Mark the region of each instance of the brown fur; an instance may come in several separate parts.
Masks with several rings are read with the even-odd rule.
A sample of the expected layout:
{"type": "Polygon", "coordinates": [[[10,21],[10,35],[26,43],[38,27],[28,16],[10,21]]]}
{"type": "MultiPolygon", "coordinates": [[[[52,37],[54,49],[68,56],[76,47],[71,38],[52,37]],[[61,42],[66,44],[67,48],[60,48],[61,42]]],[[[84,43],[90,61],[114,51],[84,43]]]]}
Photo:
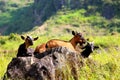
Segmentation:
{"type": "Polygon", "coordinates": [[[42,53],[46,51],[46,46],[45,48],[46,44],[44,43],[40,45],[38,45],[35,49],[34,54],[37,53],[42,53]]]}
{"type": "Polygon", "coordinates": [[[51,40],[46,43],[47,47],[47,49],[48,49],[61,46],[66,47],[70,49],[75,51],[75,47],[70,43],[72,42],[67,41],[69,42],[65,41],[64,41],[56,39],[53,39],[51,40]]]}
{"type": "Polygon", "coordinates": [[[83,37],[81,33],[79,33],[72,31],[72,34],[75,36],[69,41],[64,41],[56,39],[53,39],[47,42],[46,45],[47,47],[46,48],[48,49],[61,46],[66,47],[74,51],[78,51],[76,49],[77,44],[79,43],[81,45],[87,41],[83,38],[83,37]]]}
{"type": "Polygon", "coordinates": [[[72,33],[74,36],[70,41],[65,41],[57,39],[55,39],[49,40],[46,44],[42,44],[37,46],[34,53],[42,53],[48,49],[49,49],[61,46],[66,47],[74,51],[78,51],[76,49],[77,44],[79,43],[81,45],[85,43],[86,41],[82,36],[82,34],[80,33],[75,33],[73,30],[72,33]]]}

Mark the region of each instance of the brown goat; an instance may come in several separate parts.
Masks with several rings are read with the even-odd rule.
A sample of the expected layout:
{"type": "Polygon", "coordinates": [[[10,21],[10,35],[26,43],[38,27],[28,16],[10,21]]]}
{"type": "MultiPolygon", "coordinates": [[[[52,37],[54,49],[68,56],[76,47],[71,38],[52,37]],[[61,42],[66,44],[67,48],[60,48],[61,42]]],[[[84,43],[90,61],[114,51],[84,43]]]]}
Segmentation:
{"type": "Polygon", "coordinates": [[[78,43],[81,45],[83,45],[86,41],[83,37],[81,33],[76,32],[72,31],[72,33],[74,36],[70,41],[66,41],[55,39],[53,39],[49,41],[46,43],[46,47],[47,49],[61,46],[66,47],[74,51],[76,51],[76,47],[78,43]]]}
{"type": "Polygon", "coordinates": [[[34,54],[38,53],[42,53],[46,51],[46,43],[42,43],[44,44],[38,45],[35,49],[34,54]]]}
{"type": "Polygon", "coordinates": [[[75,36],[69,41],[65,41],[57,39],[55,39],[49,40],[45,45],[45,43],[38,46],[36,48],[34,53],[41,53],[47,50],[48,49],[49,49],[61,46],[66,47],[74,51],[76,51],[76,47],[78,43],[81,45],[83,45],[86,41],[83,37],[81,33],[76,32],[72,31],[72,34],[75,36]]]}
{"type": "Polygon", "coordinates": [[[17,57],[21,57],[32,56],[28,54],[27,51],[28,47],[32,45],[33,45],[33,41],[37,40],[38,38],[39,37],[33,38],[31,36],[27,36],[26,38],[23,36],[20,37],[22,38],[20,39],[25,40],[25,42],[19,46],[18,50],[17,57]]]}

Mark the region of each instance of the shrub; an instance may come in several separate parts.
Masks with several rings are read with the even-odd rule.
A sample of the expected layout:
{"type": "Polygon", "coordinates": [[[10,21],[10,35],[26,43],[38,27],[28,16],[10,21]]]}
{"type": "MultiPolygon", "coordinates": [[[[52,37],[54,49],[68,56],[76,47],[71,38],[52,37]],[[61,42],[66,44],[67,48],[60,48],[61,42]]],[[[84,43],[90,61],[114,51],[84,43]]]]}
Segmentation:
{"type": "Polygon", "coordinates": [[[0,40],[0,45],[2,45],[6,43],[5,40],[1,39],[0,40]]]}
{"type": "Polygon", "coordinates": [[[18,35],[13,33],[12,32],[8,38],[8,40],[19,40],[18,35]]]}

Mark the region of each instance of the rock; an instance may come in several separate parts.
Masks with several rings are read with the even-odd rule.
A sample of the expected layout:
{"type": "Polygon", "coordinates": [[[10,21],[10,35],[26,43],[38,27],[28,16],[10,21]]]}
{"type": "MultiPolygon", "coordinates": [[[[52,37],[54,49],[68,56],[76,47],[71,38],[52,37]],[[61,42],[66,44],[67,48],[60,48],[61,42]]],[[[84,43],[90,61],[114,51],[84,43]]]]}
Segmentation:
{"type": "MultiPolygon", "coordinates": [[[[73,63],[69,66],[73,67],[73,68],[70,69],[73,70],[73,74],[77,73],[76,72],[74,68],[74,65],[77,64],[79,67],[83,65],[82,59],[80,60],[79,56],[74,52],[64,47],[57,47],[59,48],[55,48],[47,51],[41,54],[37,54],[36,56],[28,57],[23,57],[13,58],[11,62],[9,64],[6,71],[4,78],[4,80],[10,79],[11,80],[47,80],[45,79],[50,80],[61,80],[62,76],[57,76],[58,69],[60,71],[65,68],[67,64],[65,63],[73,63]]],[[[74,78],[76,79],[75,75],[74,78]]]]}

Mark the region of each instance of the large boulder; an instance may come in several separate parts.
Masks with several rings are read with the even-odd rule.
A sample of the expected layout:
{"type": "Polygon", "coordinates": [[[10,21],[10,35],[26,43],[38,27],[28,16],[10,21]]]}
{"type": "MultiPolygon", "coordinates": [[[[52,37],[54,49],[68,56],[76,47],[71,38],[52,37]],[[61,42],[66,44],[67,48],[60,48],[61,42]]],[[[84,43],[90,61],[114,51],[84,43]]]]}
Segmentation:
{"type": "MultiPolygon", "coordinates": [[[[71,65],[71,70],[73,70],[72,74],[76,74],[76,69],[75,71],[74,65],[76,65],[76,63],[79,67],[83,65],[82,59],[77,53],[70,50],[64,47],[57,47],[59,48],[55,48],[47,51],[41,54],[37,54],[36,56],[28,57],[23,57],[13,58],[11,62],[9,64],[6,71],[4,78],[4,80],[10,79],[11,80],[47,80],[45,79],[50,80],[60,80],[62,79],[62,75],[56,74],[61,71],[65,68],[66,68],[66,64],[67,66],[69,62],[71,64],[70,67],[71,65]]],[[[76,79],[75,75],[74,78],[76,79]]]]}

